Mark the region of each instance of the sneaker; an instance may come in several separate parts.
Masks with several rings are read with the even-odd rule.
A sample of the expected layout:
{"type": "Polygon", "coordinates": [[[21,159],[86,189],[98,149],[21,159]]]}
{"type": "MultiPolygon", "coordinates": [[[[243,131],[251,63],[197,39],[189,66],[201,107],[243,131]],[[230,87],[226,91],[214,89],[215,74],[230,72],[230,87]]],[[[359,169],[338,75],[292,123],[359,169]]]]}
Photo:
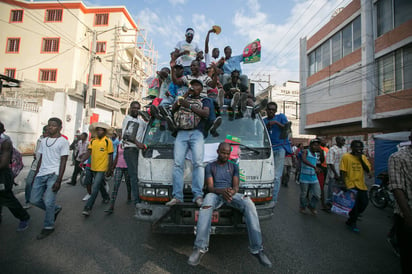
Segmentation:
{"type": "Polygon", "coordinates": [[[24,203],[26,204],[22,207],[25,209],[28,209],[32,207],[33,206],[29,203],[24,203]]]}
{"type": "Polygon", "coordinates": [[[213,137],[218,137],[219,135],[216,130],[217,130],[217,128],[221,125],[222,121],[222,120],[221,116],[218,116],[214,121],[212,127],[210,129],[210,133],[211,133],[213,137]]]}
{"type": "Polygon", "coordinates": [[[268,101],[267,99],[263,99],[259,104],[254,107],[254,112],[257,113],[258,113],[265,108],[266,108],[268,101]]]}
{"type": "Polygon", "coordinates": [[[204,255],[206,252],[207,251],[203,251],[198,248],[195,248],[189,258],[187,262],[189,265],[196,266],[200,263],[201,259],[204,255]]]}
{"type": "Polygon", "coordinates": [[[59,214],[62,210],[62,207],[57,208],[55,211],[54,220],[55,222],[59,214]]]}
{"type": "Polygon", "coordinates": [[[308,213],[306,211],[306,208],[300,208],[299,211],[300,213],[304,214],[308,213]]]}
{"type": "Polygon", "coordinates": [[[29,225],[28,226],[29,222],[29,218],[28,220],[20,221],[20,222],[16,231],[20,232],[25,230],[27,229],[29,225]]]}
{"type": "Polygon", "coordinates": [[[36,239],[39,240],[46,238],[48,236],[54,232],[54,228],[50,229],[42,229],[41,233],[38,235],[37,235],[36,239]]]}
{"type": "Polygon", "coordinates": [[[152,117],[156,117],[155,118],[160,120],[164,118],[160,115],[160,113],[158,107],[154,105],[151,105],[150,108],[150,113],[152,117]]]}
{"type": "Polygon", "coordinates": [[[168,127],[169,130],[173,132],[176,132],[177,130],[177,128],[172,118],[173,117],[167,116],[166,119],[168,127]]]}
{"type": "Polygon", "coordinates": [[[238,106],[240,98],[240,93],[238,92],[236,92],[233,97],[231,103],[231,107],[234,109],[238,106]]]}
{"type": "Polygon", "coordinates": [[[106,212],[108,214],[112,214],[114,210],[113,206],[110,206],[110,207],[104,210],[104,212],[106,212]]]}
{"type": "Polygon", "coordinates": [[[85,208],[82,213],[82,215],[86,216],[90,216],[90,214],[91,210],[87,208],[85,208]]]}
{"type": "Polygon", "coordinates": [[[246,111],[247,102],[248,94],[246,93],[242,93],[240,98],[240,102],[241,110],[243,113],[246,111]]]}
{"type": "Polygon", "coordinates": [[[358,227],[357,227],[355,223],[350,223],[349,220],[345,222],[346,225],[348,229],[356,233],[359,233],[360,231],[358,227]]]}
{"type": "Polygon", "coordinates": [[[198,207],[202,207],[201,206],[203,203],[203,198],[202,197],[198,197],[199,198],[196,198],[195,203],[198,207]]]}
{"type": "Polygon", "coordinates": [[[92,196],[90,194],[86,194],[82,200],[85,201],[86,201],[92,196]]]}
{"type": "Polygon", "coordinates": [[[268,257],[264,254],[263,250],[256,254],[253,254],[253,256],[255,256],[263,266],[270,268],[272,267],[272,264],[268,257]]]}
{"type": "Polygon", "coordinates": [[[169,109],[162,105],[158,107],[159,110],[161,115],[164,117],[172,116],[169,110],[169,109]]]}
{"type": "Polygon", "coordinates": [[[181,201],[175,198],[172,198],[172,199],[164,205],[169,206],[173,206],[177,204],[181,203],[181,201]]]}
{"type": "Polygon", "coordinates": [[[223,89],[219,89],[218,92],[217,100],[219,107],[222,107],[224,104],[224,91],[223,89]]]}
{"type": "Polygon", "coordinates": [[[140,111],[138,112],[143,119],[143,120],[147,122],[150,121],[150,117],[151,118],[148,112],[144,111],[140,111]]]}
{"type": "Polygon", "coordinates": [[[317,211],[317,210],[313,208],[309,208],[310,211],[313,216],[316,216],[318,212],[317,211]]]}

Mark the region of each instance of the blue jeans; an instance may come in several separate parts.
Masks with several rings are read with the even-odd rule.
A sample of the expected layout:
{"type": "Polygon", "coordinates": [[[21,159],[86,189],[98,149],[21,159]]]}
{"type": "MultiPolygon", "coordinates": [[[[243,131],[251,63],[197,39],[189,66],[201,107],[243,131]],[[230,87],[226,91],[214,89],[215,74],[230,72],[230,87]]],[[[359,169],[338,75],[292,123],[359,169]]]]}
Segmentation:
{"type": "Polygon", "coordinates": [[[273,151],[275,175],[274,184],[274,188],[272,200],[276,203],[278,198],[278,195],[280,187],[281,179],[283,172],[285,157],[285,150],[282,148],[273,151]]]}
{"type": "Polygon", "coordinates": [[[302,183],[301,181],[300,186],[301,190],[300,199],[300,207],[303,209],[307,207],[312,208],[310,209],[315,209],[320,199],[321,193],[321,191],[319,183],[310,183],[312,184],[306,183],[302,183]],[[308,201],[308,196],[309,198],[309,204],[308,201]]]}
{"type": "Polygon", "coordinates": [[[42,209],[46,212],[44,223],[44,229],[50,229],[54,228],[54,218],[55,212],[61,208],[61,207],[55,204],[56,196],[57,192],[53,192],[52,187],[58,178],[57,174],[52,173],[47,175],[41,176],[36,176],[32,187],[31,192],[30,203],[42,209]]]}
{"type": "Polygon", "coordinates": [[[33,170],[31,168],[26,178],[25,195],[25,202],[28,203],[30,202],[31,192],[32,187],[35,175],[36,170],[33,170]]]}
{"type": "Polygon", "coordinates": [[[110,198],[104,187],[104,184],[105,172],[99,171],[92,171],[93,177],[92,193],[90,198],[87,201],[85,208],[91,210],[94,204],[98,194],[101,190],[104,201],[105,200],[109,200],[110,198]]]}
{"type": "Polygon", "coordinates": [[[183,202],[183,194],[185,157],[190,147],[192,154],[192,164],[193,168],[192,177],[192,190],[194,201],[199,197],[203,197],[204,173],[203,157],[204,155],[204,142],[203,133],[199,130],[179,130],[174,145],[174,158],[173,181],[173,197],[183,202]]]}
{"type": "Polygon", "coordinates": [[[199,212],[199,218],[197,224],[196,237],[194,246],[204,251],[208,251],[212,215],[213,211],[225,204],[239,210],[244,216],[247,228],[249,240],[249,248],[251,253],[256,254],[263,250],[261,230],[257,212],[255,205],[251,199],[243,194],[237,193],[233,196],[233,200],[229,203],[220,195],[213,193],[208,193],[205,198],[199,212]]]}
{"type": "Polygon", "coordinates": [[[139,152],[138,148],[134,147],[130,147],[132,148],[125,148],[124,151],[124,158],[127,164],[128,168],[128,174],[130,178],[131,189],[134,201],[135,204],[140,202],[140,200],[138,188],[138,179],[137,175],[138,169],[138,160],[139,152]]]}

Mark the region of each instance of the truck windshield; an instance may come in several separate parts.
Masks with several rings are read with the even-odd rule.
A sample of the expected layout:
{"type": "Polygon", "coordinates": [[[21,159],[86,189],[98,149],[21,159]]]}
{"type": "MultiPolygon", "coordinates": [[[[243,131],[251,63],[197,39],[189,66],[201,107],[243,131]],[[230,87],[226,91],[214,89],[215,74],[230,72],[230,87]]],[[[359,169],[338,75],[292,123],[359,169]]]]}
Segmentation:
{"type": "MultiPolygon", "coordinates": [[[[231,135],[240,138],[242,145],[251,148],[270,148],[270,142],[261,117],[258,115],[253,119],[250,117],[244,117],[236,119],[231,119],[227,113],[221,113],[222,123],[217,131],[219,135],[218,137],[214,137],[209,133],[208,137],[205,139],[205,143],[219,143],[225,141],[226,135],[231,135]]],[[[147,145],[151,147],[166,147],[174,144],[175,139],[167,128],[167,123],[156,119],[150,121],[145,135],[144,142],[147,145]]]]}

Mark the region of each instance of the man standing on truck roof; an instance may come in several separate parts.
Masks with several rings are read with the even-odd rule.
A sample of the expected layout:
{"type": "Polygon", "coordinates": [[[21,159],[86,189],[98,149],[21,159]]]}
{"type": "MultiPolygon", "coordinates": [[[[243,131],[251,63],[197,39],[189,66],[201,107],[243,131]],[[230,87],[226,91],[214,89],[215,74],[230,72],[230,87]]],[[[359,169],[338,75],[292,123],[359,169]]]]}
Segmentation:
{"type": "Polygon", "coordinates": [[[183,202],[183,189],[184,183],[183,179],[186,154],[190,147],[192,154],[192,164],[193,168],[192,177],[192,185],[193,201],[200,207],[203,201],[204,169],[203,161],[204,153],[204,144],[205,128],[212,102],[207,98],[201,100],[200,94],[203,88],[203,82],[197,79],[190,80],[191,86],[188,91],[189,96],[186,98],[181,98],[173,105],[172,110],[174,112],[182,111],[182,118],[184,113],[192,117],[181,120],[180,125],[177,129],[177,134],[174,146],[174,158],[173,181],[173,198],[165,205],[170,206],[183,202]],[[184,128],[182,125],[189,120],[198,121],[200,116],[200,122],[184,128]]]}
{"type": "Polygon", "coordinates": [[[258,258],[259,262],[263,265],[270,268],[272,264],[263,251],[262,238],[259,220],[255,205],[249,197],[243,194],[238,193],[239,187],[239,166],[228,161],[231,150],[230,144],[222,142],[219,146],[217,151],[218,155],[218,160],[207,165],[205,173],[206,181],[209,193],[207,194],[199,212],[199,218],[197,223],[196,238],[193,252],[188,260],[188,264],[195,266],[199,264],[202,257],[208,250],[212,217],[213,212],[224,204],[240,211],[244,216],[246,222],[250,245],[249,249],[254,256],[258,258]]]}
{"type": "Polygon", "coordinates": [[[267,105],[267,117],[263,119],[269,133],[270,138],[272,146],[274,162],[275,176],[274,185],[273,200],[276,204],[280,186],[280,181],[282,176],[285,158],[286,152],[290,154],[292,153],[290,143],[288,137],[281,139],[281,133],[284,129],[288,121],[286,116],[282,112],[276,115],[277,109],[277,104],[274,102],[269,102],[267,105]]]}

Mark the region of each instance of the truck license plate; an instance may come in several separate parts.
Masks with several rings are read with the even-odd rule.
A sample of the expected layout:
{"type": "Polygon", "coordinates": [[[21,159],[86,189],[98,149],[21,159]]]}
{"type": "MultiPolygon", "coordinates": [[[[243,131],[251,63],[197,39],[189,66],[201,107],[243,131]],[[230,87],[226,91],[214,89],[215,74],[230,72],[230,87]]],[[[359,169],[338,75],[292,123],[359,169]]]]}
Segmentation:
{"type": "MultiPolygon", "coordinates": [[[[219,212],[217,211],[213,211],[212,218],[212,223],[217,223],[219,220],[219,212]]],[[[199,221],[198,220],[199,215],[199,211],[197,209],[195,212],[195,222],[199,221]]]]}

